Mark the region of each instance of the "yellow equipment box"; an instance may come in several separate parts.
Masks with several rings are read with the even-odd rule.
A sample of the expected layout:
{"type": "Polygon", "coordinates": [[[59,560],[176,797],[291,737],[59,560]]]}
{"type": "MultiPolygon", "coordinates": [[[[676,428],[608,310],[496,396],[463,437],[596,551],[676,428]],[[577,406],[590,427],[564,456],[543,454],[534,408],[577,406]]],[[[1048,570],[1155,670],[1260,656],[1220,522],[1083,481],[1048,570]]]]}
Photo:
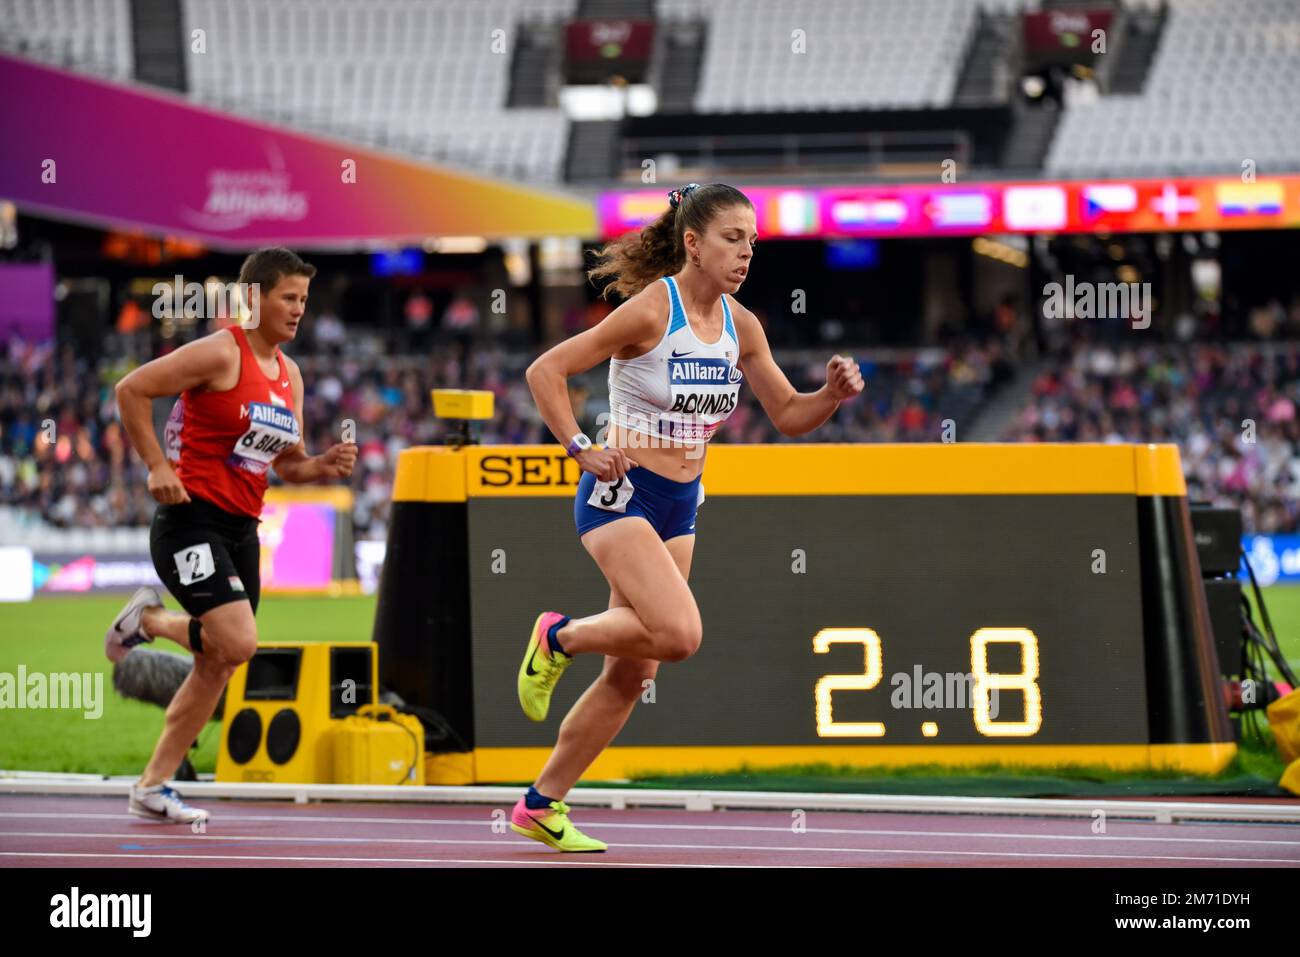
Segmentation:
{"type": "Polygon", "coordinates": [[[432,395],[436,418],[487,420],[493,417],[494,411],[494,393],[488,390],[434,389],[432,395]]]}
{"type": "Polygon", "coordinates": [[[334,784],[370,784],[423,786],[425,782],[424,733],[420,720],[412,715],[401,714],[389,705],[364,705],[356,713],[338,722],[332,731],[334,784]]]}
{"type": "Polygon", "coordinates": [[[378,646],[372,642],[268,642],[260,644],[254,657],[237,669],[228,684],[216,776],[218,782],[329,783],[335,780],[332,767],[332,732],[343,720],[378,698],[378,646]]]}

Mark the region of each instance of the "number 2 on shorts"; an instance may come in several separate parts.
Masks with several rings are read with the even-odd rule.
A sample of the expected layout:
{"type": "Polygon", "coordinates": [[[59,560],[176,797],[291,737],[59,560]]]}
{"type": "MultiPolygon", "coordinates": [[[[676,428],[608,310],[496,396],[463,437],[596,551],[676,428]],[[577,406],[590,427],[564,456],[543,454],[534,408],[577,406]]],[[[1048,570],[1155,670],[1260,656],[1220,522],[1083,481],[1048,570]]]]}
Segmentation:
{"type": "Polygon", "coordinates": [[[215,563],[209,543],[205,542],[179,550],[173,556],[180,578],[181,585],[187,586],[212,576],[215,572],[215,563]]]}

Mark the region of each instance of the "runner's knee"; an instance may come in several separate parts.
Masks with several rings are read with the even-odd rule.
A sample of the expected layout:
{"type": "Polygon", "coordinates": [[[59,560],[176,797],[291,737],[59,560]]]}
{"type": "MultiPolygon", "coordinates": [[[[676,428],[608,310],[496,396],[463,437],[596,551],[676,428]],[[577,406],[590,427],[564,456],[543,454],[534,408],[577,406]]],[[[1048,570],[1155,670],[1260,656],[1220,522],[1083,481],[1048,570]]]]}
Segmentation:
{"type": "Polygon", "coordinates": [[[232,637],[223,650],[223,656],[226,662],[237,667],[247,662],[256,653],[257,641],[255,633],[241,633],[236,636],[232,637]]]}
{"type": "Polygon", "coordinates": [[[207,654],[195,655],[194,671],[207,680],[223,684],[227,683],[238,667],[238,664],[229,662],[223,658],[207,654]]]}
{"type": "Polygon", "coordinates": [[[697,614],[688,618],[675,620],[660,627],[656,635],[661,652],[661,660],[669,662],[679,662],[690,658],[698,649],[702,640],[702,624],[697,614]]]}
{"type": "Polygon", "coordinates": [[[205,616],[202,633],[203,656],[211,659],[212,663],[227,666],[233,670],[249,660],[257,650],[256,630],[250,613],[245,621],[241,615],[236,617],[220,616],[205,616]]]}
{"type": "Polygon", "coordinates": [[[658,662],[627,659],[618,659],[614,665],[605,669],[600,679],[622,697],[633,702],[642,695],[646,689],[646,682],[652,680],[656,674],[658,662]]]}

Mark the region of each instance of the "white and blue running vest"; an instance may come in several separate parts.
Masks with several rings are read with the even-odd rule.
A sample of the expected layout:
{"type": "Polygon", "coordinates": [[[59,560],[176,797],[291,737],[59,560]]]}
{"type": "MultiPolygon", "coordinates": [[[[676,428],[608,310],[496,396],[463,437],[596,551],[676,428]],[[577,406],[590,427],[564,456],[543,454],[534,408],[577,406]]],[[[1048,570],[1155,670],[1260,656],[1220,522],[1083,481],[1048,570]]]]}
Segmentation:
{"type": "Polygon", "coordinates": [[[722,297],[724,328],[719,341],[709,345],[697,338],[688,322],[675,281],[669,276],[661,280],[667,284],[671,305],[668,327],[660,342],[645,355],[625,360],[610,358],[609,383],[611,421],[622,428],[668,440],[687,443],[707,442],[736,407],[743,375],[736,365],[740,355],[739,343],[726,295],[722,297]]]}

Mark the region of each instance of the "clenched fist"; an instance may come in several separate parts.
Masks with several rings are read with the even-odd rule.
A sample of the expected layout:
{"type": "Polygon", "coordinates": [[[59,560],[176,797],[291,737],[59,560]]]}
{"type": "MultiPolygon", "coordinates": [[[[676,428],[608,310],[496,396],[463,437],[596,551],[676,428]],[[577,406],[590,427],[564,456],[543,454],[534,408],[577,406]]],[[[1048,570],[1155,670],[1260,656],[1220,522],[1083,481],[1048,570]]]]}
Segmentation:
{"type": "Polygon", "coordinates": [[[351,475],[358,456],[358,446],[354,443],[340,443],[331,447],[319,457],[321,473],[323,478],[345,478],[351,475]]]}
{"type": "Polygon", "coordinates": [[[629,457],[621,448],[606,448],[604,449],[590,449],[579,453],[575,458],[582,470],[593,473],[599,480],[610,482],[623,478],[631,468],[638,467],[638,463],[629,457]]]}
{"type": "Polygon", "coordinates": [[[148,491],[159,503],[168,505],[186,503],[191,501],[187,491],[169,463],[163,462],[149,472],[147,484],[148,491]]]}
{"type": "Polygon", "coordinates": [[[842,401],[852,398],[864,390],[864,382],[857,363],[852,358],[836,355],[827,363],[827,385],[830,395],[838,401],[842,401]]]}

